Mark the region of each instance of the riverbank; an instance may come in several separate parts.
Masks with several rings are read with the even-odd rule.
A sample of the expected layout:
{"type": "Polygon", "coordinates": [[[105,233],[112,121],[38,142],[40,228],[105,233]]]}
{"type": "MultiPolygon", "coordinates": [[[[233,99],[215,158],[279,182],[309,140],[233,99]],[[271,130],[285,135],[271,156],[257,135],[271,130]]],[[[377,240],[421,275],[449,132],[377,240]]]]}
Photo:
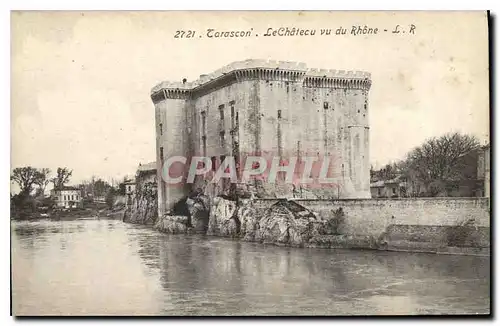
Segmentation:
{"type": "Polygon", "coordinates": [[[87,219],[91,217],[95,218],[122,219],[124,214],[124,208],[118,209],[84,209],[62,210],[56,210],[45,213],[35,212],[30,213],[26,213],[21,216],[17,216],[15,215],[11,217],[11,220],[16,221],[35,221],[42,220],[65,221],[70,221],[78,219],[87,219]]]}
{"type": "Polygon", "coordinates": [[[172,216],[166,215],[158,219],[153,228],[161,232],[174,234],[183,233],[194,233],[220,237],[228,237],[248,241],[282,246],[337,249],[366,249],[460,255],[490,256],[489,202],[485,198],[438,198],[394,200],[339,200],[335,201],[315,200],[258,199],[233,201],[216,196],[208,208],[203,200],[193,200],[189,207],[190,216],[172,216]]]}

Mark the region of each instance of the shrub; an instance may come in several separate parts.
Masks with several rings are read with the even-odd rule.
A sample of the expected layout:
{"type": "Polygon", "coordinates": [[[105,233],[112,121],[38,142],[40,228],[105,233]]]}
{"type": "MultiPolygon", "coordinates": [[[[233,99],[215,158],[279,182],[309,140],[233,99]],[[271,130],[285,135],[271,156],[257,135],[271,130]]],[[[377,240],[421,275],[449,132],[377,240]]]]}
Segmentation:
{"type": "Polygon", "coordinates": [[[475,219],[471,218],[462,222],[457,225],[449,227],[447,231],[447,238],[448,246],[459,247],[465,246],[467,238],[469,237],[474,228],[474,220],[475,219]]]}
{"type": "Polygon", "coordinates": [[[342,227],[345,223],[345,215],[343,210],[341,207],[336,210],[332,210],[332,218],[330,218],[327,222],[327,229],[330,234],[337,235],[341,234],[341,229],[342,227]]]}

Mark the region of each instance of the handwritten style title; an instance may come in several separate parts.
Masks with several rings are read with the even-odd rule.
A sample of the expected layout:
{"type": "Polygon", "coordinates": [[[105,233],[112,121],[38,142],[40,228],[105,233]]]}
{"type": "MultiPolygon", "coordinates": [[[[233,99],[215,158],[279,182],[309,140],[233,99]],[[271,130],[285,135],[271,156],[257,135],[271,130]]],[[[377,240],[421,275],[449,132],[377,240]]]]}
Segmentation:
{"type": "Polygon", "coordinates": [[[324,36],[345,36],[350,35],[354,36],[363,35],[376,35],[381,34],[404,35],[415,35],[416,31],[416,27],[413,23],[408,25],[398,25],[388,28],[371,27],[366,25],[354,25],[349,28],[345,28],[341,26],[337,28],[329,28],[313,29],[292,27],[288,26],[280,27],[269,27],[260,34],[252,28],[248,30],[220,30],[212,28],[208,28],[203,33],[195,30],[177,30],[174,34],[174,38],[182,39],[203,38],[215,39],[228,38],[270,37],[292,37],[297,36],[301,37],[324,36]]]}

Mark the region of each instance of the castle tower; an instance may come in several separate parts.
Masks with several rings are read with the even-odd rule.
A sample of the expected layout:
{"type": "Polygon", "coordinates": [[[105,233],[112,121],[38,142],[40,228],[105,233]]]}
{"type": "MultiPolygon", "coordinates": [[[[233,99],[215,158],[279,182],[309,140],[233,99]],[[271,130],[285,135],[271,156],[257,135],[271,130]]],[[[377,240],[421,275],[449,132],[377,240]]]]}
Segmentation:
{"type": "Polygon", "coordinates": [[[187,108],[189,103],[190,91],[188,88],[182,88],[185,84],[170,84],[164,83],[159,91],[155,92],[152,98],[155,105],[156,147],[157,176],[158,184],[158,208],[160,216],[166,213],[177,202],[185,197],[189,192],[189,186],[182,182],[175,184],[170,184],[165,181],[165,173],[170,173],[170,177],[174,178],[180,175],[180,168],[184,173],[185,167],[176,163],[168,170],[164,168],[167,160],[176,156],[185,157],[189,157],[191,146],[190,136],[186,127],[189,120],[188,117],[189,111],[187,108]]]}

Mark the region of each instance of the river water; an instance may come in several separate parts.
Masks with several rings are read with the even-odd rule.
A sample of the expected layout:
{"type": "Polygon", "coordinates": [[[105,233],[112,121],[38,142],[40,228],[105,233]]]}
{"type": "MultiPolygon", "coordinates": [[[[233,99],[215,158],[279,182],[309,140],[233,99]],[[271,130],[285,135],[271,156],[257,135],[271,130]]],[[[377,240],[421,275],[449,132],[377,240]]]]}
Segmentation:
{"type": "Polygon", "coordinates": [[[490,258],[394,252],[287,248],[202,236],[166,235],[142,226],[126,224],[115,220],[77,220],[60,222],[47,221],[11,223],[12,245],[12,308],[15,315],[318,315],[431,314],[489,314],[490,258]]]}

